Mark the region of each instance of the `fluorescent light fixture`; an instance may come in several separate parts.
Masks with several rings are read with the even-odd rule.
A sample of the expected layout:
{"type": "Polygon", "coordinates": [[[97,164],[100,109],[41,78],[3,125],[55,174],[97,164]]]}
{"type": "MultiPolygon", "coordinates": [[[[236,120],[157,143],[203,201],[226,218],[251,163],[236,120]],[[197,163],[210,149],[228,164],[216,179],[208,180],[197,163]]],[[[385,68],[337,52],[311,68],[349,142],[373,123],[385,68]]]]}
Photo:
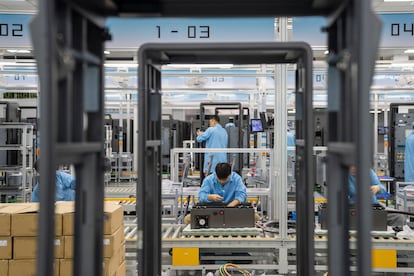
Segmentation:
{"type": "Polygon", "coordinates": [[[0,61],[0,66],[29,66],[27,67],[34,66],[32,67],[36,66],[36,63],[32,61],[18,61],[20,62],[12,61],[0,61]]]}
{"type": "Polygon", "coordinates": [[[235,65],[231,64],[168,64],[167,67],[172,68],[213,68],[228,69],[233,67],[235,65]]]}
{"type": "Polygon", "coordinates": [[[136,63],[104,63],[104,67],[117,68],[137,68],[138,66],[138,64],[136,63]]]}
{"type": "Polygon", "coordinates": [[[106,50],[105,49],[104,54],[105,54],[109,55],[110,53],[110,51],[106,50]]]}
{"type": "Polygon", "coordinates": [[[414,63],[413,62],[409,63],[403,63],[399,62],[401,63],[392,63],[388,66],[391,67],[414,67],[414,63]]]}
{"type": "Polygon", "coordinates": [[[12,53],[31,53],[31,51],[26,49],[7,49],[7,52],[12,53]]]}
{"type": "Polygon", "coordinates": [[[403,52],[405,53],[414,53],[414,49],[408,49],[403,52]]]}
{"type": "Polygon", "coordinates": [[[413,2],[414,0],[384,0],[384,2],[413,2]]]}

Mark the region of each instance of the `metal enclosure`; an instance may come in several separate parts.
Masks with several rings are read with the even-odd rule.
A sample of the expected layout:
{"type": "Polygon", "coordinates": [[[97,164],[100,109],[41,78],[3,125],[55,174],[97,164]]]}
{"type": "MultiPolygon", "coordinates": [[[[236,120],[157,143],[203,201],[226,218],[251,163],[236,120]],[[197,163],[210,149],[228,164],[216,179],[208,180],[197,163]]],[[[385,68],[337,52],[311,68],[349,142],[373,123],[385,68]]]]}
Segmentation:
{"type": "MultiPolygon", "coordinates": [[[[330,213],[339,215],[329,219],[329,275],[349,275],[349,246],[347,233],[349,227],[347,221],[336,219],[347,214],[345,181],[348,166],[355,162],[358,168],[357,183],[368,183],[368,170],[371,165],[371,133],[369,123],[369,92],[379,39],[380,21],[371,11],[371,0],[238,0],[198,0],[111,0],[39,0],[39,11],[32,23],[32,37],[37,60],[41,91],[40,103],[42,123],[40,127],[42,143],[42,175],[40,180],[46,189],[42,189],[40,196],[39,243],[37,275],[53,275],[54,201],[55,189],[53,181],[56,165],[62,163],[75,163],[77,180],[76,202],[74,275],[102,275],[102,268],[103,162],[104,126],[102,73],[104,41],[110,37],[102,25],[107,16],[206,17],[312,16],[317,15],[329,17],[327,26],[329,58],[328,87],[328,178],[330,213]]],[[[160,119],[158,114],[149,109],[151,105],[159,106],[160,71],[149,64],[148,56],[143,60],[148,66],[140,65],[139,87],[151,89],[146,91],[140,90],[140,111],[145,117],[140,119],[140,131],[144,132],[139,144],[142,151],[139,183],[150,182],[154,184],[148,192],[141,184],[139,193],[147,193],[157,201],[139,211],[147,223],[144,227],[141,220],[141,234],[154,230],[151,241],[141,235],[138,244],[140,254],[141,275],[159,275],[159,257],[153,254],[160,251],[159,218],[154,218],[153,214],[159,214],[159,170],[156,166],[160,161],[160,119]],[[149,262],[142,263],[143,252],[146,256],[156,256],[149,262]],[[157,172],[148,176],[146,171],[157,172]],[[150,160],[145,166],[141,163],[150,160]]],[[[365,191],[363,184],[358,189],[359,199],[356,207],[362,211],[358,217],[358,232],[357,255],[359,275],[371,275],[371,241],[370,237],[371,211],[368,207],[370,195],[365,191]]],[[[313,270],[312,255],[313,230],[303,233],[313,225],[305,215],[311,209],[308,190],[304,190],[297,198],[304,199],[301,211],[297,213],[300,230],[298,237],[298,275],[311,275],[313,270]]],[[[299,156],[307,156],[304,151],[311,148],[304,143],[310,134],[305,124],[304,128],[297,127],[297,152],[299,156]]],[[[298,90],[297,105],[311,109],[312,102],[304,99],[307,91],[298,90]]],[[[296,164],[297,170],[310,170],[313,166],[302,160],[296,164]]],[[[309,120],[300,108],[296,108],[299,120],[309,120]]],[[[303,177],[306,173],[296,178],[299,184],[314,181],[303,177]]],[[[226,61],[226,56],[218,56],[209,62],[226,61]]],[[[300,82],[305,81],[303,69],[297,75],[300,82]]],[[[254,56],[253,63],[266,63],[271,61],[261,60],[254,56]]],[[[251,56],[242,56],[245,63],[250,62],[251,56]]],[[[153,56],[158,61],[169,57],[153,56]]]]}
{"type": "Polygon", "coordinates": [[[412,123],[414,123],[414,104],[406,103],[394,103],[390,104],[389,131],[389,136],[390,146],[388,147],[389,153],[389,164],[390,174],[394,177],[399,181],[404,181],[404,173],[405,151],[405,141],[408,134],[412,132],[412,123]]]}
{"type": "MultiPolygon", "coordinates": [[[[160,205],[161,177],[160,173],[161,161],[161,73],[159,69],[161,65],[178,63],[220,63],[243,64],[281,64],[292,63],[297,65],[296,96],[296,122],[297,162],[300,169],[296,169],[297,189],[297,252],[301,252],[297,260],[298,269],[302,271],[301,275],[313,275],[314,259],[313,234],[314,229],[313,188],[314,178],[312,154],[313,138],[312,87],[312,51],[308,44],[301,42],[287,42],[283,43],[227,43],[145,44],[141,46],[138,54],[140,67],[138,79],[139,83],[139,147],[138,166],[139,176],[137,186],[137,198],[142,199],[137,203],[138,229],[138,236],[142,238],[139,242],[138,253],[138,275],[160,275],[161,253],[161,230],[160,205]]],[[[287,196],[277,199],[287,204],[287,196]]]]}

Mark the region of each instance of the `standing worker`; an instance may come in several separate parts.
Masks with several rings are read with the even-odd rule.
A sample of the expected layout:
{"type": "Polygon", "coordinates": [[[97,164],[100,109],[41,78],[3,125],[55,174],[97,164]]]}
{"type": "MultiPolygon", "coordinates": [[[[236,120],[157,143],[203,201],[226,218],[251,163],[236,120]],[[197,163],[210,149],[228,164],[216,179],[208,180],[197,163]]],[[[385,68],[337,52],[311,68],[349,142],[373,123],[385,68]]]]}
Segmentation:
{"type": "MultiPolygon", "coordinates": [[[[55,201],[75,201],[75,178],[71,175],[62,171],[58,170],[57,169],[55,177],[56,191],[56,196],[55,201]]],[[[39,182],[34,187],[31,198],[31,202],[39,202],[39,182]]],[[[39,159],[34,163],[34,168],[39,174],[40,172],[39,163],[40,165],[39,159]]]]}
{"type": "MultiPolygon", "coordinates": [[[[288,129],[287,132],[287,146],[295,146],[295,135],[289,131],[291,130],[289,129],[288,129]]],[[[294,153],[293,152],[292,150],[288,150],[288,154],[294,153]]]]}
{"type": "MultiPolygon", "coordinates": [[[[414,182],[414,130],[412,130],[410,134],[406,137],[405,146],[404,169],[404,172],[405,182],[414,182]]],[[[411,122],[411,127],[414,128],[414,121],[412,124],[411,122]]]]}
{"type": "MultiPolygon", "coordinates": [[[[197,129],[197,142],[206,142],[206,148],[228,148],[228,135],[226,131],[220,124],[220,118],[216,115],[212,115],[209,120],[209,126],[205,132],[197,129]]],[[[205,153],[204,160],[204,165],[203,170],[205,175],[211,174],[209,172],[214,172],[217,163],[227,162],[227,153],[223,152],[216,152],[214,153],[205,153]],[[209,165],[211,161],[211,167],[209,165]]]]}

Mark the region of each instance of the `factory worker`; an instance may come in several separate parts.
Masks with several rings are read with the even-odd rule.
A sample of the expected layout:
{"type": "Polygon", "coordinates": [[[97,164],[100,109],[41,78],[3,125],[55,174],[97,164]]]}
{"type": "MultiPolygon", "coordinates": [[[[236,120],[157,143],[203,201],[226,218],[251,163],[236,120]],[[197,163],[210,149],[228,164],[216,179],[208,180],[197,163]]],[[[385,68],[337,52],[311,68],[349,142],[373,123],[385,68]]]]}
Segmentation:
{"type": "MultiPolygon", "coordinates": [[[[75,201],[75,178],[71,175],[62,171],[58,170],[57,169],[55,178],[56,190],[56,196],[55,201],[75,201]]],[[[38,182],[34,187],[31,198],[31,202],[39,202],[39,188],[40,186],[38,182]]],[[[39,158],[34,165],[35,170],[40,174],[39,163],[39,158]]]]}
{"type": "MultiPolygon", "coordinates": [[[[295,135],[293,133],[292,134],[288,128],[287,133],[287,146],[295,146],[295,135]]],[[[288,154],[294,153],[293,152],[292,150],[288,150],[288,154]]]]}
{"type": "MultiPolygon", "coordinates": [[[[246,188],[240,175],[235,172],[232,172],[231,165],[228,163],[218,163],[215,168],[215,173],[211,174],[204,178],[202,185],[199,191],[198,198],[198,202],[202,203],[213,202],[222,203],[228,207],[234,207],[242,203],[246,203],[247,197],[246,188]]],[[[184,219],[184,223],[189,224],[191,220],[191,216],[187,215],[184,219]]],[[[256,213],[256,220],[260,219],[256,213]]]]}
{"type": "MultiPolygon", "coordinates": [[[[405,147],[404,168],[404,172],[405,182],[414,182],[414,128],[407,137],[406,136],[405,147]]],[[[413,129],[414,127],[414,122],[410,124],[413,129]]]]}
{"type": "MultiPolygon", "coordinates": [[[[204,132],[197,130],[197,142],[201,142],[205,141],[206,143],[205,148],[227,148],[228,144],[228,135],[226,131],[220,124],[220,120],[217,115],[213,115],[209,120],[209,128],[204,132]]],[[[206,176],[211,172],[214,172],[216,164],[223,162],[227,162],[227,153],[223,152],[214,152],[210,153],[205,153],[204,158],[204,166],[203,171],[206,176]],[[209,169],[210,161],[211,163],[210,171],[209,169]]]]}
{"type": "Polygon", "coordinates": [[[229,207],[233,207],[245,202],[247,197],[246,191],[246,187],[244,184],[240,175],[232,171],[230,163],[218,163],[215,169],[215,173],[211,174],[204,179],[201,187],[199,192],[198,199],[199,202],[220,202],[224,203],[229,207]]]}
{"type": "MultiPolygon", "coordinates": [[[[380,182],[377,176],[374,171],[370,168],[370,182],[371,184],[370,189],[372,194],[371,199],[373,204],[380,204],[377,198],[377,194],[383,194],[387,193],[385,186],[380,182]]],[[[349,204],[356,204],[356,174],[357,170],[355,166],[350,166],[348,177],[349,197],[349,204]]],[[[391,226],[398,226],[402,227],[405,223],[405,216],[401,214],[395,213],[391,213],[387,212],[387,224],[391,226]]]]}

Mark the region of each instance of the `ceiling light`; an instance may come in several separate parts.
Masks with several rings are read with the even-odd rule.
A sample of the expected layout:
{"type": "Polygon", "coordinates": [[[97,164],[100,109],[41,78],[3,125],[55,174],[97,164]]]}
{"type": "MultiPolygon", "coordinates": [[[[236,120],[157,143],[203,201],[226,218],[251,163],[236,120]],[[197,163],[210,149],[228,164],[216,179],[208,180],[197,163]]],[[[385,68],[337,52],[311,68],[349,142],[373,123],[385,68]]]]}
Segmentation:
{"type": "Polygon", "coordinates": [[[36,66],[36,63],[32,61],[0,61],[0,66],[36,66]]]}
{"type": "Polygon", "coordinates": [[[136,63],[104,63],[104,67],[119,68],[117,67],[126,68],[137,68],[138,66],[138,64],[136,63]]]}
{"type": "Polygon", "coordinates": [[[414,63],[408,63],[394,62],[390,64],[389,67],[409,67],[413,68],[414,67],[414,63]]]}
{"type": "Polygon", "coordinates": [[[408,49],[403,52],[405,53],[414,53],[414,49],[408,49]]]}
{"type": "Polygon", "coordinates": [[[7,49],[7,52],[12,53],[31,53],[31,51],[26,49],[7,49]]]}
{"type": "Polygon", "coordinates": [[[104,54],[105,54],[109,55],[110,53],[110,51],[106,50],[105,49],[104,54]]]}
{"type": "Polygon", "coordinates": [[[326,55],[330,54],[329,53],[329,50],[325,50],[324,53],[326,55]]]}
{"type": "Polygon", "coordinates": [[[228,69],[233,67],[235,65],[231,64],[167,64],[169,65],[165,65],[169,68],[213,68],[228,69]]]}

